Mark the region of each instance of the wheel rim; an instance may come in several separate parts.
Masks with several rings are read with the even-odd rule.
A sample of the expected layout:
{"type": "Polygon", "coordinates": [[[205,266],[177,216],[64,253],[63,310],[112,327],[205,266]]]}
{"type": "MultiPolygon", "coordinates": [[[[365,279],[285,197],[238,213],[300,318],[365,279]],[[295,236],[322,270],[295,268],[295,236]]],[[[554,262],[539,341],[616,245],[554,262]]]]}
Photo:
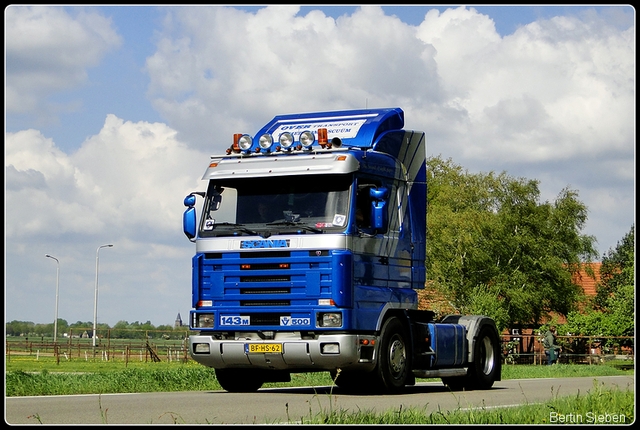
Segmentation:
{"type": "Polygon", "coordinates": [[[405,367],[406,361],[406,353],[405,349],[404,344],[400,338],[394,338],[390,344],[389,353],[389,363],[392,373],[396,375],[401,373],[405,367]]]}
{"type": "Polygon", "coordinates": [[[483,374],[488,375],[492,372],[495,365],[494,358],[494,349],[491,340],[487,335],[482,340],[480,351],[480,359],[481,367],[483,374]]]}

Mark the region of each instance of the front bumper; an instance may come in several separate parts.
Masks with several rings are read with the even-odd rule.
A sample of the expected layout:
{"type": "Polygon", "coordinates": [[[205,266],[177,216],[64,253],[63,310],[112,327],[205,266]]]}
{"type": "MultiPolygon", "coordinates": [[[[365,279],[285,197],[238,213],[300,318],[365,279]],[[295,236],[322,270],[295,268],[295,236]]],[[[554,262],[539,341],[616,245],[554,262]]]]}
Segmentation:
{"type": "Polygon", "coordinates": [[[217,335],[205,334],[193,335],[189,337],[189,348],[192,358],[203,365],[214,368],[256,368],[278,370],[320,371],[344,369],[372,370],[375,365],[378,337],[371,335],[343,334],[318,334],[310,338],[303,338],[299,332],[276,333],[273,339],[264,340],[256,333],[240,333],[231,339],[216,339],[217,335]],[[281,352],[252,353],[247,352],[248,344],[261,344],[280,345],[281,352]]]}

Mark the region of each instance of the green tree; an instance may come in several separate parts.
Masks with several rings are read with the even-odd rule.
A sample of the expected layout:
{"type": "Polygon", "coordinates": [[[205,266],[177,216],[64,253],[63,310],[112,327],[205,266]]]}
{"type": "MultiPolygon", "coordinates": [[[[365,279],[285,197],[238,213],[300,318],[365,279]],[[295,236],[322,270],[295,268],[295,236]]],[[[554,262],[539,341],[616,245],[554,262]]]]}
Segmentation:
{"type": "Polygon", "coordinates": [[[12,336],[27,336],[31,333],[34,332],[35,324],[32,322],[19,321],[15,320],[9,323],[6,323],[6,334],[12,336]]]}
{"type": "Polygon", "coordinates": [[[603,256],[601,270],[600,269],[601,280],[597,287],[597,292],[594,302],[595,309],[607,311],[618,302],[615,296],[627,287],[635,285],[635,277],[634,273],[635,267],[635,227],[633,224],[630,230],[617,245],[615,250],[610,249],[607,254],[603,256]]]}
{"type": "Polygon", "coordinates": [[[120,319],[113,327],[111,333],[111,337],[114,338],[118,338],[120,339],[129,337],[128,333],[125,330],[129,328],[129,325],[127,321],[121,320],[120,319]]]}
{"type": "MultiPolygon", "coordinates": [[[[635,310],[635,227],[633,224],[630,230],[617,245],[615,249],[611,249],[602,258],[602,264],[600,272],[601,279],[597,286],[597,292],[592,304],[592,308],[583,313],[575,312],[570,313],[567,318],[567,328],[571,333],[593,336],[635,336],[635,330],[634,322],[635,310]]],[[[604,343],[608,347],[632,346],[632,340],[610,339],[604,343]]]]}
{"type": "Polygon", "coordinates": [[[539,181],[512,177],[504,173],[471,174],[451,161],[436,157],[427,159],[428,208],[427,213],[427,279],[431,280],[436,290],[460,313],[481,313],[494,317],[500,329],[521,324],[536,324],[551,311],[565,315],[574,309],[581,295],[581,288],[572,282],[572,274],[579,269],[581,263],[596,256],[593,237],[580,234],[587,217],[587,208],[578,200],[577,191],[563,189],[554,202],[540,202],[539,181]]]}

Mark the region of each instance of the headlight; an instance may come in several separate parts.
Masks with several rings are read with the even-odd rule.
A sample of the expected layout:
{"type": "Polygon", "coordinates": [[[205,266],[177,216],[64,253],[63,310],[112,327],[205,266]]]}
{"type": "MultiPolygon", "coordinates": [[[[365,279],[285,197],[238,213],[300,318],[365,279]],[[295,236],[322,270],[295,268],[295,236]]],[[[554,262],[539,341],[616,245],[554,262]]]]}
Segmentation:
{"type": "Polygon", "coordinates": [[[283,133],[279,136],[279,143],[282,148],[288,148],[292,146],[294,142],[294,139],[292,134],[287,132],[283,133]]]}
{"type": "Polygon", "coordinates": [[[309,131],[306,131],[300,134],[300,142],[302,146],[307,148],[311,146],[314,142],[315,141],[315,137],[313,133],[309,131]]]}
{"type": "Polygon", "coordinates": [[[263,149],[268,149],[272,146],[273,140],[272,136],[269,134],[263,134],[259,139],[259,146],[263,149]]]}
{"type": "Polygon", "coordinates": [[[322,312],[317,314],[317,327],[342,327],[342,312],[322,312]]]}
{"type": "Polygon", "coordinates": [[[239,138],[238,143],[238,145],[241,150],[248,150],[251,148],[252,144],[252,138],[248,135],[243,135],[239,138]]]}
{"type": "Polygon", "coordinates": [[[213,328],[215,324],[215,318],[214,314],[210,314],[200,313],[198,314],[197,315],[197,319],[196,324],[197,322],[197,328],[213,328]]]}

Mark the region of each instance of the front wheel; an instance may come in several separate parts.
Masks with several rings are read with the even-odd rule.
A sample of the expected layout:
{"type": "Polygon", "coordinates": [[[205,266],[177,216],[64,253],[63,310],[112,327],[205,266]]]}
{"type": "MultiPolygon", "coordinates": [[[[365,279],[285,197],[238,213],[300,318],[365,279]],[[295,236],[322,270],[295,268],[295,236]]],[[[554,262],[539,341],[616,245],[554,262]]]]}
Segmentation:
{"type": "Polygon", "coordinates": [[[264,381],[262,375],[257,371],[253,369],[215,369],[216,378],[223,389],[229,392],[255,392],[263,385],[264,381]]]}
{"type": "Polygon", "coordinates": [[[377,384],[380,388],[388,392],[396,392],[401,390],[409,381],[411,369],[410,360],[411,355],[408,341],[409,337],[406,328],[398,318],[392,317],[385,322],[381,332],[377,363],[374,374],[377,384]]]}

